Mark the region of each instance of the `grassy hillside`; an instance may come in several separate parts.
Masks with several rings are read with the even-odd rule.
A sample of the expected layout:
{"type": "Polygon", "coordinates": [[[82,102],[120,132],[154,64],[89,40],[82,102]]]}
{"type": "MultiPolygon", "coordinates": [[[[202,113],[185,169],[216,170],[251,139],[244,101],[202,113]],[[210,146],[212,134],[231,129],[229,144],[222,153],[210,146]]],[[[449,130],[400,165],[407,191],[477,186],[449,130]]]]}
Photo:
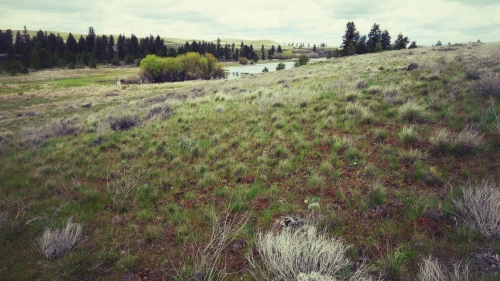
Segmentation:
{"type": "MultiPolygon", "coordinates": [[[[228,81],[222,80],[118,86],[111,81],[135,74],[136,69],[116,69],[43,71],[23,76],[0,75],[0,250],[0,280],[208,280],[211,268],[217,275],[212,280],[224,280],[223,269],[231,273],[225,280],[255,280],[252,274],[263,280],[281,276],[272,270],[284,262],[275,264],[266,259],[266,248],[275,260],[295,252],[302,260],[317,249],[304,250],[311,241],[342,256],[334,274],[338,280],[361,280],[351,276],[356,274],[391,280],[417,280],[417,273],[432,275],[432,256],[441,262],[441,271],[453,271],[453,265],[463,261],[460,276],[467,260],[471,280],[497,280],[500,254],[498,190],[500,154],[500,43],[491,43],[403,50],[341,58],[317,64],[228,81]],[[53,242],[42,242],[41,236],[66,227],[65,237],[80,238],[66,247],[53,242]],[[419,65],[415,70],[406,71],[411,62],[419,65]],[[345,249],[333,236],[352,246],[345,249]],[[58,252],[42,246],[57,244],[58,252]],[[474,218],[475,213],[484,218],[479,225],[474,218]],[[474,203],[475,194],[487,194],[474,203]],[[326,236],[316,236],[314,229],[326,236]]],[[[309,269],[323,262],[328,257],[318,254],[309,269]]],[[[307,278],[295,271],[297,280],[320,280],[307,278]]]]}

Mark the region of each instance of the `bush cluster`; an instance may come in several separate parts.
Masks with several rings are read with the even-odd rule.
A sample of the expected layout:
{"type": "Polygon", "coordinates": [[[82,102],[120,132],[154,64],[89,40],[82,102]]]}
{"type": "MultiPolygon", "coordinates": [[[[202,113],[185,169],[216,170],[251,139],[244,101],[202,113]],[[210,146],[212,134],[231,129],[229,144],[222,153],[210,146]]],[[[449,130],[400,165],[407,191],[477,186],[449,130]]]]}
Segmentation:
{"type": "Polygon", "coordinates": [[[174,58],[170,57],[159,57],[155,55],[149,55],[140,61],[141,75],[144,79],[153,82],[162,82],[177,81],[201,79],[207,79],[224,77],[224,71],[222,65],[218,63],[217,59],[209,53],[203,55],[193,52],[188,52],[188,53],[180,55],[174,58]]]}

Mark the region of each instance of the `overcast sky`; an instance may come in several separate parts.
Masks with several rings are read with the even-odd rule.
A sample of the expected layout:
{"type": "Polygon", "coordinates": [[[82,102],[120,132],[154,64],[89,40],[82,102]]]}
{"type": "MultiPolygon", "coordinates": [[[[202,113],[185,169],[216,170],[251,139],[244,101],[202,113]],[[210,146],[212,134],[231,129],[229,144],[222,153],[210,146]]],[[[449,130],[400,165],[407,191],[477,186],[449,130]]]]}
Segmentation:
{"type": "Polygon", "coordinates": [[[330,46],[337,46],[341,44],[347,21],[353,21],[361,35],[368,33],[373,23],[379,23],[382,30],[387,29],[394,40],[400,32],[419,45],[431,45],[440,40],[444,43],[456,43],[474,41],[491,42],[500,41],[500,0],[324,0],[248,0],[244,1],[234,0],[109,0],[105,1],[99,0],[0,0],[0,29],[22,29],[25,24],[28,29],[60,31],[78,33],[88,33],[88,26],[93,26],[97,34],[115,34],[124,33],[128,36],[132,33],[142,37],[150,34],[177,38],[211,40],[218,38],[268,39],[283,43],[293,42],[316,43],[326,43],[330,46]]]}

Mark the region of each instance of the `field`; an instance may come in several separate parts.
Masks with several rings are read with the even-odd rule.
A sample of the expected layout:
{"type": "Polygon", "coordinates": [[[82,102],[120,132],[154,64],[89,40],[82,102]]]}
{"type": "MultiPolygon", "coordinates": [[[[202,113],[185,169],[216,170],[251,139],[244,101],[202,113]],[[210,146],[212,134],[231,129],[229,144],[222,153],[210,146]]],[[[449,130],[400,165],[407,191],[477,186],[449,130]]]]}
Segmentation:
{"type": "MultiPolygon", "coordinates": [[[[453,271],[453,265],[462,264],[457,270],[469,269],[470,280],[498,280],[500,264],[500,206],[490,199],[499,198],[500,162],[500,43],[421,48],[339,58],[282,71],[260,74],[237,79],[118,86],[114,81],[136,75],[138,68],[107,68],[75,70],[50,70],[16,76],[0,75],[0,280],[263,280],[281,276],[273,271],[259,243],[285,233],[301,233],[300,225],[314,227],[328,241],[336,237],[351,247],[344,249],[346,262],[335,275],[338,280],[454,280],[422,278],[430,255],[441,262],[441,271],[453,271]],[[43,235],[54,236],[58,228],[74,234],[75,240],[59,250],[44,247],[43,235]],[[489,194],[477,202],[466,201],[487,190],[489,194]],[[367,275],[365,279],[351,277],[356,271],[367,275]],[[419,65],[413,71],[407,68],[413,63],[419,65]],[[478,224],[473,213],[482,218],[478,224]]],[[[311,277],[293,275],[298,280],[330,280],[311,277]]],[[[291,251],[299,245],[287,244],[291,251]]]]}

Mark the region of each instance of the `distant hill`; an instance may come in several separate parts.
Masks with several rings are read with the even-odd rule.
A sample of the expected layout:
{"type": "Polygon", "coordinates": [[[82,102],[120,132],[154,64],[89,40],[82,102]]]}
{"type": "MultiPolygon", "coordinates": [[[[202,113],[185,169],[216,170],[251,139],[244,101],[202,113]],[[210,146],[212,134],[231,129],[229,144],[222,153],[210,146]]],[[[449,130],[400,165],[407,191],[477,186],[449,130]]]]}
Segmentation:
{"type": "MultiPolygon", "coordinates": [[[[264,45],[267,47],[273,45],[277,46],[281,44],[277,42],[272,40],[262,39],[258,40],[234,39],[232,38],[221,38],[221,45],[226,43],[230,44],[235,43],[238,47],[242,41],[247,45],[252,44],[254,47],[264,45]]],[[[199,42],[204,40],[196,39],[189,39],[175,38],[163,37],[159,36],[164,40],[167,45],[177,45],[184,44],[187,40],[190,44],[193,41],[199,42]]],[[[52,33],[56,35],[59,34],[65,40],[66,40],[70,32],[42,30],[48,34],[52,33]]],[[[82,34],[84,37],[88,34],[72,33],[72,34],[77,41],[82,34]]],[[[29,35],[34,37],[39,30],[28,30],[29,35]]],[[[25,30],[12,30],[15,40],[15,36],[18,31],[22,33],[25,30]]],[[[115,41],[119,34],[113,34],[115,41]]],[[[207,41],[216,43],[217,39],[207,41]]],[[[108,36],[111,34],[96,34],[99,35],[104,35],[108,36]]],[[[135,35],[140,38],[145,36],[135,35]]],[[[5,28],[0,30],[6,30],[5,28]]]]}

